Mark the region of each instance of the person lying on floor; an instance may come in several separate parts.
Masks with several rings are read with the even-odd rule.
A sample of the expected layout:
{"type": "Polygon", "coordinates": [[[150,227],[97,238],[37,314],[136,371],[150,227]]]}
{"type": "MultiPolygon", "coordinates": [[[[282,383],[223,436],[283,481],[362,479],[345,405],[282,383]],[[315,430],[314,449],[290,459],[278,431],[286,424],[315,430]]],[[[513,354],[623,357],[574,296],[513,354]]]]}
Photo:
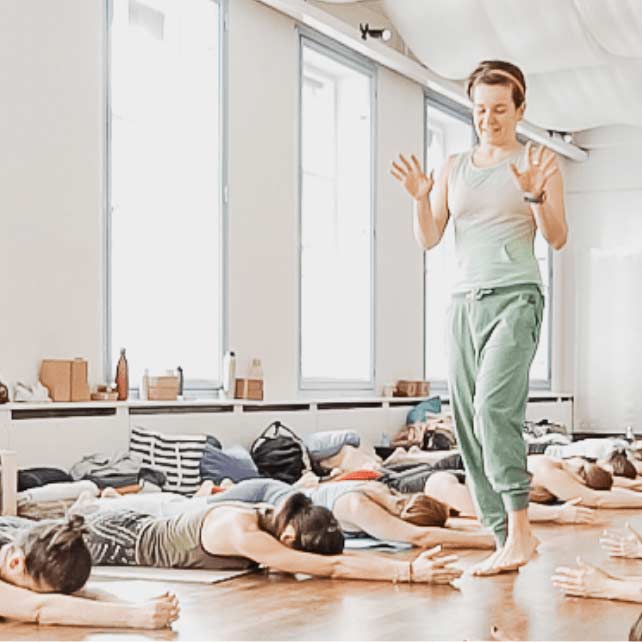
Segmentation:
{"type": "MultiPolygon", "coordinates": [[[[386,486],[375,481],[339,481],[323,483],[301,491],[314,503],[331,510],[344,532],[354,537],[364,533],[377,540],[404,542],[418,547],[427,548],[437,545],[453,548],[494,548],[494,539],[491,534],[483,530],[460,530],[445,527],[450,515],[450,506],[424,494],[396,495],[386,486]]],[[[223,492],[211,496],[207,501],[213,503],[232,500],[253,503],[259,502],[277,506],[295,491],[288,485],[273,479],[253,479],[240,482],[223,492]]]]}
{"type": "MultiPolygon", "coordinates": [[[[494,539],[491,534],[479,528],[475,530],[461,530],[445,527],[450,515],[449,507],[437,500],[422,494],[408,495],[396,495],[385,485],[370,481],[341,481],[323,483],[311,488],[305,488],[300,491],[316,505],[322,506],[331,511],[343,531],[353,537],[365,534],[378,540],[408,543],[421,548],[428,548],[438,545],[454,548],[494,548],[494,539]]],[[[163,514],[176,514],[200,509],[205,501],[210,505],[233,501],[251,505],[266,504],[277,507],[299,490],[284,482],[266,478],[258,478],[238,482],[226,490],[207,497],[196,497],[179,501],[174,498],[166,502],[163,494],[156,500],[161,502],[157,511],[163,514]]],[[[118,499],[86,500],[86,507],[99,502],[101,510],[110,510],[113,506],[133,508],[154,501],[149,497],[128,496],[118,499]]],[[[84,510],[80,504],[71,510],[84,510]]],[[[207,481],[199,492],[206,492],[207,481]]]]}
{"type": "Polygon", "coordinates": [[[71,594],[81,590],[89,577],[91,566],[91,556],[83,538],[83,517],[75,516],[66,521],[37,523],[20,518],[0,517],[0,617],[42,624],[48,624],[155,629],[169,626],[179,615],[178,601],[173,594],[167,593],[151,600],[137,604],[108,599],[104,596],[93,599],[71,594]]]}
{"type": "MultiPolygon", "coordinates": [[[[343,554],[344,536],[331,512],[314,504],[300,492],[291,495],[276,509],[270,506],[229,502],[206,505],[171,517],[157,517],[128,510],[99,511],[86,517],[84,540],[91,554],[92,563],[98,565],[137,565],[167,568],[246,569],[261,565],[278,571],[336,578],[432,583],[445,584],[459,577],[463,571],[451,566],[456,556],[435,557],[440,547],[422,553],[411,561],[394,560],[384,556],[343,554]]],[[[14,518],[22,526],[29,527],[28,520],[14,518]]]]}
{"type": "MultiPolygon", "coordinates": [[[[613,475],[603,467],[580,458],[558,460],[542,455],[530,455],[528,459],[528,470],[532,474],[531,487],[531,506],[536,502],[542,503],[558,499],[567,502],[578,499],[581,506],[595,508],[642,508],[642,493],[627,488],[613,487],[613,475]]],[[[458,479],[442,471],[437,471],[427,476],[424,488],[425,493],[446,503],[462,513],[468,514],[471,506],[470,494],[465,486],[457,483],[458,479]]],[[[532,520],[542,519],[542,507],[534,509],[532,520]]],[[[553,511],[543,511],[552,515],[548,519],[555,520],[553,511]]]]}

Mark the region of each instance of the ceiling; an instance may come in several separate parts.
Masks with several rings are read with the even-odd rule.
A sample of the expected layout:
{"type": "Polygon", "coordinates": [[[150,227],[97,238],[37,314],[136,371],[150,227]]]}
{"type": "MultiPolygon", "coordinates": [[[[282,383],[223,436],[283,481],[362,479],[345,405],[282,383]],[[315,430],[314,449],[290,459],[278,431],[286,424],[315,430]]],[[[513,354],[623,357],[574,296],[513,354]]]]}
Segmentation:
{"type": "Polygon", "coordinates": [[[519,65],[527,75],[527,120],[543,128],[564,131],[575,131],[610,125],[629,125],[642,127],[642,0],[481,0],[370,0],[359,2],[352,0],[323,0],[333,4],[355,4],[387,16],[413,54],[425,65],[437,74],[453,80],[464,80],[480,60],[495,58],[507,60],[519,65]]]}

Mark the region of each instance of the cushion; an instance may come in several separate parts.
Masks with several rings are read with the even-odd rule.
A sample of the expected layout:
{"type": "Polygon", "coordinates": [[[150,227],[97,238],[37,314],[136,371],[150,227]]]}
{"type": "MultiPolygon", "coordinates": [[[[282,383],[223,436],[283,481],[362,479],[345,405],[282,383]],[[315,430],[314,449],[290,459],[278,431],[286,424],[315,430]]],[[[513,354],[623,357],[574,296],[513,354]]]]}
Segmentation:
{"type": "Polygon", "coordinates": [[[162,488],[166,491],[189,495],[193,494],[199,489],[201,481],[200,472],[200,464],[205,448],[209,444],[214,448],[215,439],[202,434],[189,435],[185,434],[169,434],[161,433],[137,426],[132,428],[130,439],[130,449],[131,453],[141,457],[143,466],[165,473],[166,481],[162,488]]]}
{"type": "Polygon", "coordinates": [[[204,480],[210,480],[219,485],[222,480],[228,478],[235,482],[260,477],[258,470],[248,451],[244,448],[240,446],[236,446],[225,449],[218,449],[207,443],[201,462],[200,469],[201,478],[204,480]]]}
{"type": "Polygon", "coordinates": [[[359,447],[360,443],[360,437],[356,432],[347,430],[337,430],[335,431],[319,431],[303,437],[303,440],[309,451],[312,458],[316,461],[321,461],[332,457],[339,453],[346,444],[355,447],[359,447]]]}

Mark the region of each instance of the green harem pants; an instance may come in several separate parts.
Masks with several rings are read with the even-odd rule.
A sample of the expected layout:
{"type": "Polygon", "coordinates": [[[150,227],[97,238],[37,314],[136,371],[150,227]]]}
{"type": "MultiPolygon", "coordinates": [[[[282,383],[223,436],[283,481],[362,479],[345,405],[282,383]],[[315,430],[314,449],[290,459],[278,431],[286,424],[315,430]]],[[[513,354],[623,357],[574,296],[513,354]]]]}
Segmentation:
{"type": "Polygon", "coordinates": [[[544,300],[539,287],[534,283],[490,289],[478,289],[453,296],[449,314],[449,377],[450,401],[459,445],[478,514],[484,525],[492,530],[498,542],[503,545],[507,535],[507,512],[525,509],[528,505],[530,476],[527,470],[527,455],[523,429],[529,386],[529,370],[537,348],[542,319],[544,300]]]}

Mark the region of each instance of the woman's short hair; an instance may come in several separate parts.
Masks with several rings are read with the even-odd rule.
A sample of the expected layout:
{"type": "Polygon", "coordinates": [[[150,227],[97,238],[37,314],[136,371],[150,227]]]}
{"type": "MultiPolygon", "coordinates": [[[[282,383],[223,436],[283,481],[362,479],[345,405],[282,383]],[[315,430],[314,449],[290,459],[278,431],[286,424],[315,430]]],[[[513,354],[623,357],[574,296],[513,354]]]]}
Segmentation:
{"type": "Polygon", "coordinates": [[[279,539],[288,526],[293,526],[295,538],[292,545],[294,549],[325,555],[335,555],[343,552],[345,539],[338,522],[331,511],[324,507],[314,505],[310,499],[301,493],[294,493],[288,497],[277,512],[270,508],[259,513],[259,526],[263,529],[279,539]]]}
{"type": "Polygon", "coordinates": [[[447,505],[432,497],[421,493],[415,493],[408,498],[400,513],[399,517],[405,521],[420,526],[426,526],[443,527],[450,515],[450,509],[447,505]]]}
{"type": "Polygon", "coordinates": [[[631,479],[637,479],[637,470],[633,464],[628,458],[623,450],[617,450],[613,451],[607,460],[607,463],[612,467],[614,476],[619,476],[631,479]]]}
{"type": "Polygon", "coordinates": [[[44,582],[53,591],[68,594],[76,592],[86,584],[91,571],[91,556],[83,538],[84,530],[84,518],[79,515],[72,515],[65,521],[45,521],[38,523],[21,533],[12,543],[24,553],[26,570],[36,583],[44,582]]]}
{"type": "Polygon", "coordinates": [[[596,464],[587,462],[583,464],[583,465],[579,472],[580,475],[583,479],[588,487],[594,490],[610,490],[613,484],[613,475],[608,471],[596,464]]]}
{"type": "Polygon", "coordinates": [[[504,85],[512,88],[512,97],[516,108],[521,107],[525,102],[526,84],[524,75],[520,68],[510,62],[499,60],[487,60],[481,62],[470,75],[467,82],[467,94],[471,101],[474,88],[477,84],[498,85],[504,85]]]}

